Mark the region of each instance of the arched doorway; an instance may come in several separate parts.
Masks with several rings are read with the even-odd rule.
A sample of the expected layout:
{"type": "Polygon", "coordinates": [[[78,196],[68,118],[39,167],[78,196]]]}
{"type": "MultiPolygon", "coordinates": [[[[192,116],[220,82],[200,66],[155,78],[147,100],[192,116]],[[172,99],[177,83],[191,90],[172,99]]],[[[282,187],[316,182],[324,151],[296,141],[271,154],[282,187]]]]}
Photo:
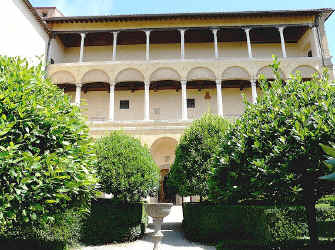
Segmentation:
{"type": "Polygon", "coordinates": [[[155,162],[158,166],[160,169],[160,186],[158,200],[160,202],[165,202],[166,200],[166,195],[164,185],[164,180],[169,172],[170,168],[174,161],[175,157],[175,150],[178,143],[176,139],[169,137],[163,137],[158,139],[152,144],[151,149],[151,154],[155,162]]]}

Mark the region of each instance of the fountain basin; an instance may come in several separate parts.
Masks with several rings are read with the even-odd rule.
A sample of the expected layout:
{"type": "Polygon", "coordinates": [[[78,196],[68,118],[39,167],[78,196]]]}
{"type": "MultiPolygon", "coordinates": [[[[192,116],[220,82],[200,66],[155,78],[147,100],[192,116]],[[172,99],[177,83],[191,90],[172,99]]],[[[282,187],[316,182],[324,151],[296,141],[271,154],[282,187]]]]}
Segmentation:
{"type": "Polygon", "coordinates": [[[170,212],[173,205],[172,203],[148,203],[150,204],[145,204],[145,207],[147,212],[150,217],[155,218],[163,218],[169,215],[170,212]]]}

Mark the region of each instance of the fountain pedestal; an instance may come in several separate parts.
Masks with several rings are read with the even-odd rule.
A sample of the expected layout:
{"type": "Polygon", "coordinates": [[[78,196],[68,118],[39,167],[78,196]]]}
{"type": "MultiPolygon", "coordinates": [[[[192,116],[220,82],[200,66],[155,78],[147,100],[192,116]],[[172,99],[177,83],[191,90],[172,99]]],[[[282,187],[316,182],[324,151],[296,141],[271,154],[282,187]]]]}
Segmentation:
{"type": "Polygon", "coordinates": [[[154,232],[152,236],[154,240],[154,246],[153,250],[158,250],[162,239],[164,235],[162,234],[161,230],[161,226],[163,222],[164,217],[168,216],[170,212],[173,205],[172,203],[152,203],[150,204],[145,204],[145,208],[149,216],[153,218],[154,230],[154,232]]]}

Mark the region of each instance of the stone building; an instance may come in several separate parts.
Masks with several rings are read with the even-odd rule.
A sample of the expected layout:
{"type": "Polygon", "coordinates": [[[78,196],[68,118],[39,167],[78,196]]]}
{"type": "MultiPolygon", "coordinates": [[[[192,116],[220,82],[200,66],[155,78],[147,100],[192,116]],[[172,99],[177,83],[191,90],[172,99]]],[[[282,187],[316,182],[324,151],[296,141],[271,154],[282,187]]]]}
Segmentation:
{"type": "MultiPolygon", "coordinates": [[[[54,8],[37,8],[48,35],[47,48],[48,73],[53,82],[63,89],[82,110],[87,117],[91,135],[97,138],[113,130],[122,130],[137,137],[150,148],[153,157],[162,172],[162,178],[168,171],[174,160],[174,150],[183,131],[195,119],[200,117],[204,112],[212,112],[229,119],[236,119],[244,110],[242,93],[253,103],[260,94],[257,81],[259,75],[263,74],[270,79],[274,77],[269,66],[272,62],[272,54],[276,55],[281,59],[280,71],[283,79],[289,78],[290,74],[300,71],[303,78],[308,79],[315,73],[320,73],[323,67],[328,68],[333,78],[332,64],[324,24],[334,10],[324,9],[209,13],[197,13],[103,16],[65,17],[54,8]]],[[[13,0],[20,3],[25,1],[13,0]]]]}

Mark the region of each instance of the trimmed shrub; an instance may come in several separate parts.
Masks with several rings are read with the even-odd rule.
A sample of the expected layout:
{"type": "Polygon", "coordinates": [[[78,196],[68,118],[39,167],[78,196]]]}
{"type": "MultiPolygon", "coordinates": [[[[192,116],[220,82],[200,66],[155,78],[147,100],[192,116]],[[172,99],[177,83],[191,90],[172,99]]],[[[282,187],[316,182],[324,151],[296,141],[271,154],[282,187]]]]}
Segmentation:
{"type": "Polygon", "coordinates": [[[328,204],[332,206],[335,206],[335,195],[327,195],[318,200],[317,204],[328,204]]]}
{"type": "Polygon", "coordinates": [[[140,141],[122,132],[114,131],[109,135],[98,140],[96,144],[97,164],[97,173],[100,179],[100,190],[105,193],[113,194],[114,198],[126,202],[135,202],[157,192],[159,183],[159,170],[153,160],[147,147],[141,145],[140,141]]]}
{"type": "MultiPolygon", "coordinates": [[[[186,237],[191,240],[209,243],[216,243],[222,241],[238,242],[235,244],[240,244],[262,246],[284,245],[299,238],[308,236],[308,227],[306,221],[306,212],[304,206],[280,206],[282,207],[266,206],[232,205],[227,205],[208,203],[183,203],[183,229],[186,237]]],[[[317,207],[317,216],[320,226],[323,222],[334,221],[335,212],[335,208],[328,206],[326,207],[317,207]]],[[[335,236],[333,231],[333,237],[335,236]]]]}
{"type": "Polygon", "coordinates": [[[89,244],[95,244],[111,243],[133,241],[143,236],[148,221],[148,217],[145,211],[143,203],[130,203],[126,204],[110,199],[100,199],[92,202],[91,213],[84,223],[82,235],[82,242],[89,244]]]}
{"type": "Polygon", "coordinates": [[[31,231],[27,231],[21,232],[22,228],[12,229],[11,231],[7,231],[5,235],[0,236],[0,244],[4,249],[13,250],[25,250],[29,249],[40,250],[61,250],[68,249],[69,246],[74,246],[80,241],[82,221],[83,216],[81,215],[78,216],[77,211],[69,210],[64,213],[60,215],[55,215],[55,221],[51,223],[52,222],[38,226],[32,228],[31,231]]]}
{"type": "Polygon", "coordinates": [[[70,104],[70,98],[63,93],[59,88],[46,78],[46,72],[42,70],[42,66],[30,67],[25,59],[0,57],[0,209],[0,234],[2,239],[13,232],[19,232],[16,239],[29,239],[30,233],[53,223],[57,218],[70,209],[80,214],[86,210],[95,188],[96,181],[92,167],[94,160],[93,150],[88,134],[88,128],[80,114],[79,108],[70,104]]]}
{"type": "Polygon", "coordinates": [[[208,161],[211,157],[224,133],[229,124],[230,123],[218,115],[208,114],[203,115],[200,119],[194,121],[190,127],[186,129],[176,149],[176,157],[168,177],[168,186],[173,188],[182,196],[198,195],[202,197],[207,197],[208,193],[208,180],[210,176],[208,161]]]}
{"type": "Polygon", "coordinates": [[[279,204],[287,204],[300,203],[305,205],[308,216],[310,237],[313,244],[317,245],[317,236],[315,219],[315,204],[318,199],[327,194],[335,193],[335,183],[330,183],[320,180],[319,177],[333,172],[331,167],[327,167],[324,162],[326,158],[319,143],[328,144],[335,141],[335,88],[331,87],[325,73],[322,77],[316,76],[310,81],[304,81],[299,74],[293,76],[284,84],[280,78],[279,63],[275,62],[273,67],[277,80],[269,82],[261,79],[261,87],[263,94],[255,105],[246,102],[246,110],[242,115],[227,132],[220,144],[218,152],[213,158],[213,166],[215,173],[212,179],[211,190],[211,198],[215,200],[236,202],[240,200],[267,200],[279,204]]]}

